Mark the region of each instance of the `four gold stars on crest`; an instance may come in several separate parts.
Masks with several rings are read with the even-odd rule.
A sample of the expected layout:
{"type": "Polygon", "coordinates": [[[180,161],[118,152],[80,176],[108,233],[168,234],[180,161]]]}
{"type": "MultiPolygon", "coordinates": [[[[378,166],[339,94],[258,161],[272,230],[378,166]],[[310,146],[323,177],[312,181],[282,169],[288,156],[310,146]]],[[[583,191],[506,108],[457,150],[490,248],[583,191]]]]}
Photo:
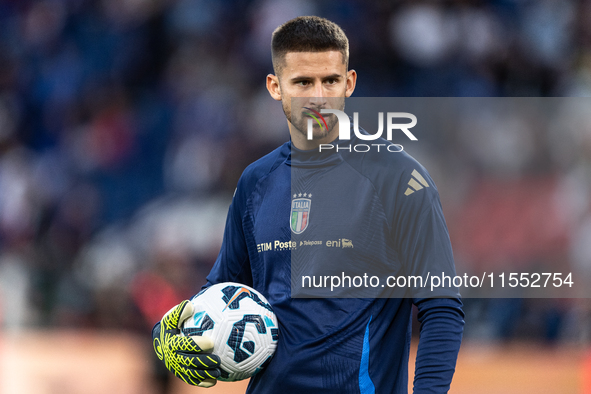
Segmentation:
{"type": "Polygon", "coordinates": [[[293,194],[293,198],[300,197],[306,197],[311,198],[312,196],[312,195],[310,192],[309,194],[305,193],[300,193],[298,194],[293,194]]]}

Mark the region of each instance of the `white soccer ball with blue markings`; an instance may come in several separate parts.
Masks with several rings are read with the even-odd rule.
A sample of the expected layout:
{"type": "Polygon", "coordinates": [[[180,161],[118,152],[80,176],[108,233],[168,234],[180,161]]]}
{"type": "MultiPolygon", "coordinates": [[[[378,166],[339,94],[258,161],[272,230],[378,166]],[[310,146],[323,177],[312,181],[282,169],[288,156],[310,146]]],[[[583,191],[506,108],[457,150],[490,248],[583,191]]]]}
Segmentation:
{"type": "Polygon", "coordinates": [[[214,342],[214,353],[220,356],[222,375],[218,380],[225,381],[236,381],[249,378],[264,368],[270,360],[275,351],[279,333],[277,319],[268,301],[257,291],[247,286],[237,283],[227,282],[211,286],[193,297],[191,301],[194,307],[194,315],[183,323],[182,334],[189,336],[210,336],[214,342]]]}

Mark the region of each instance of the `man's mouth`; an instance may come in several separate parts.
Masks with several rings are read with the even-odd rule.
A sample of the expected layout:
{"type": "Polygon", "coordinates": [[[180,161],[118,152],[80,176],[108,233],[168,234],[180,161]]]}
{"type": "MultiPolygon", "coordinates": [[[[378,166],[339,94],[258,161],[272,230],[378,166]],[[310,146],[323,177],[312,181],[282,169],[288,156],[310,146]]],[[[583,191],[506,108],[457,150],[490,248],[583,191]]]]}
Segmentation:
{"type": "Polygon", "coordinates": [[[303,107],[303,112],[304,116],[306,116],[312,118],[318,123],[321,128],[324,126],[325,129],[328,130],[327,124],[325,118],[321,115],[319,111],[309,107],[303,107]]]}

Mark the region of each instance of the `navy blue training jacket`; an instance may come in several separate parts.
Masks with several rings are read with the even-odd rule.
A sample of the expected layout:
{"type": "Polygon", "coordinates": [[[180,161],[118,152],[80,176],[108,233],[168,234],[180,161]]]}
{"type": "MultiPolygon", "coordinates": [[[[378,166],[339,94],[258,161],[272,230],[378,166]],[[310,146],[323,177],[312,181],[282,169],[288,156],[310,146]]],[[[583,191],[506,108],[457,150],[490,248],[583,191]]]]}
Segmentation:
{"type": "MultiPolygon", "coordinates": [[[[362,298],[349,298],[349,287],[335,291],[302,284],[302,277],[321,278],[321,274],[389,273],[393,275],[455,275],[451,245],[437,190],[427,171],[407,153],[372,149],[368,152],[356,152],[347,146],[366,142],[353,137],[351,141],[335,141],[333,149],[325,152],[297,150],[289,141],[247,167],[240,179],[228,214],[221,251],[207,279],[207,285],[230,281],[243,283],[257,289],[268,299],[278,317],[280,332],[276,353],[266,368],[251,379],[247,392],[256,394],[349,393],[406,393],[408,385],[408,366],[411,332],[412,304],[416,304],[421,325],[414,384],[414,393],[444,393],[449,390],[463,333],[464,316],[459,295],[443,298],[430,298],[426,289],[414,290],[404,298],[382,298],[374,293],[362,298]],[[302,292],[303,298],[292,298],[292,291],[302,292]],[[339,267],[357,272],[334,272],[339,267]]],[[[392,144],[384,139],[371,143],[392,144]]]]}

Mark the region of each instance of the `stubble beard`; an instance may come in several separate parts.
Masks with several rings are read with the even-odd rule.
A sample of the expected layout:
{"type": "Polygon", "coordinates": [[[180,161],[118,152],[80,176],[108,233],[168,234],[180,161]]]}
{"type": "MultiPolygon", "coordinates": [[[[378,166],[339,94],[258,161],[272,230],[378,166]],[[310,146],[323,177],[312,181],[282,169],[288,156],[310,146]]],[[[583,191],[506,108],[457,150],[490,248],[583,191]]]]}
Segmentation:
{"type": "MultiPolygon", "coordinates": [[[[307,129],[308,120],[312,120],[313,124],[313,129],[312,140],[321,140],[327,138],[338,122],[338,118],[333,114],[324,114],[323,116],[326,122],[327,129],[321,119],[320,121],[321,126],[311,117],[304,115],[304,111],[298,110],[294,116],[292,112],[284,100],[282,104],[283,111],[287,119],[293,127],[307,139],[308,137],[307,129]]],[[[343,111],[344,109],[344,98],[341,98],[342,101],[336,109],[343,111]]],[[[326,107],[308,107],[320,113],[321,109],[326,107]]]]}

